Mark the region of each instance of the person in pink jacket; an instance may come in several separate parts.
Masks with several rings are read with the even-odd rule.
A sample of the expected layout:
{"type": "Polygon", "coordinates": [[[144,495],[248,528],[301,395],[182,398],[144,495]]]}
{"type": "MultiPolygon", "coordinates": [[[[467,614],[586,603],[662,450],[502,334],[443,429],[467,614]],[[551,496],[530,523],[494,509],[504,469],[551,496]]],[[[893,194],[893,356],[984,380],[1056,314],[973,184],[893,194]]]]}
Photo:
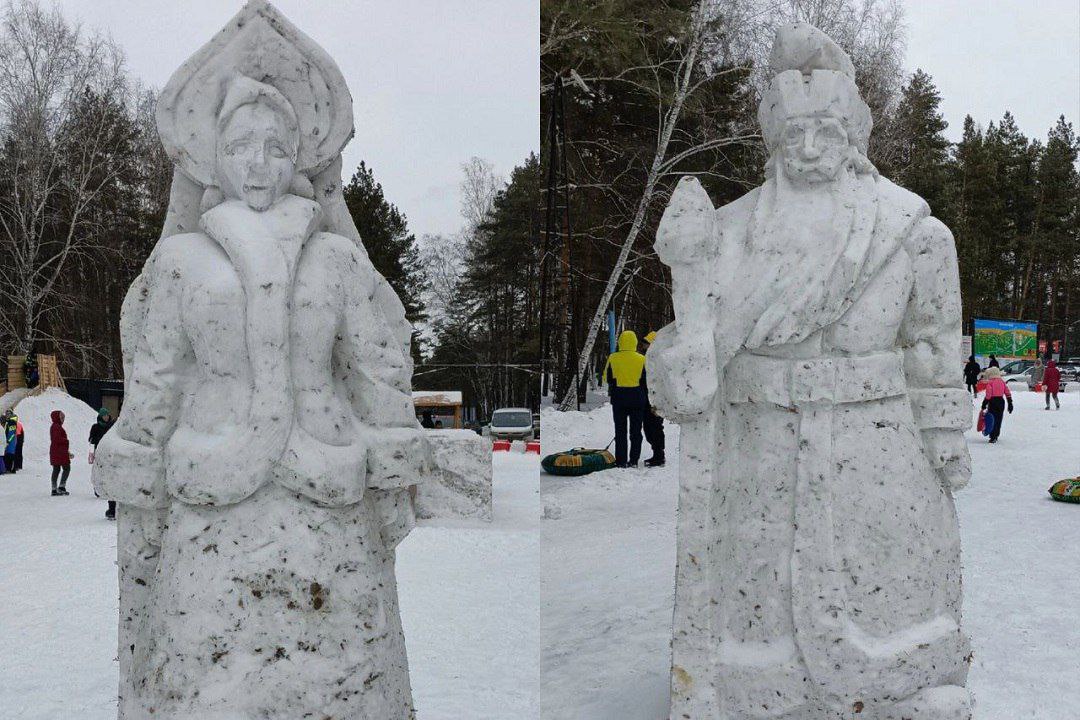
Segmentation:
{"type": "Polygon", "coordinates": [[[990,367],[984,372],[983,377],[987,382],[981,409],[987,410],[994,420],[989,440],[990,443],[995,443],[1000,435],[1005,409],[1011,414],[1013,410],[1013,404],[1010,390],[1002,377],[1002,373],[998,367],[990,367]]]}

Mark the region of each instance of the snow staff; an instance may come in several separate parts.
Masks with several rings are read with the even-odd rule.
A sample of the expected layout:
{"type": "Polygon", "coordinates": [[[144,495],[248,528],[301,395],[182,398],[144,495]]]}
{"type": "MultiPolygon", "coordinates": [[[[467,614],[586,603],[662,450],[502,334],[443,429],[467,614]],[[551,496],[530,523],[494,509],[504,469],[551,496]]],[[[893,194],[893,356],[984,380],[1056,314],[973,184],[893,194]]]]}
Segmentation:
{"type": "Polygon", "coordinates": [[[637,467],[640,456],[642,436],[643,416],[649,404],[646,385],[645,356],[637,352],[637,336],[632,330],[625,330],[619,336],[617,343],[618,350],[610,355],[605,367],[604,374],[612,407],[615,436],[615,450],[616,468],[637,467]]]}
{"type": "Polygon", "coordinates": [[[657,231],[656,250],[672,272],[675,322],[660,331],[648,355],[650,393],[664,416],[681,424],[676,593],[670,717],[700,720],[752,719],[843,720],[851,717],[968,720],[972,705],[965,686],[971,647],[961,628],[960,541],[952,494],[968,482],[971,465],[962,432],[971,425],[971,400],[954,371],[962,334],[957,256],[951,234],[920,198],[881,177],[866,157],[872,117],[855,84],[852,62],[834,42],[812,26],[797,23],[779,29],[770,61],[773,77],[757,112],[770,155],[764,185],[716,211],[696,178],[681,180],[657,231]]]}
{"type": "MultiPolygon", "coordinates": [[[[644,461],[645,467],[661,467],[665,465],[665,437],[663,425],[663,417],[658,414],[650,401],[644,410],[642,426],[645,439],[649,444],[652,451],[652,456],[644,461]]],[[[656,337],[656,331],[650,331],[643,339],[646,344],[646,351],[656,337]]]]}
{"type": "Polygon", "coordinates": [[[1003,378],[999,367],[990,367],[983,373],[983,377],[987,382],[984,392],[984,397],[981,408],[993,416],[993,422],[989,437],[989,443],[995,443],[1000,435],[1006,404],[1009,413],[1013,413],[1013,403],[1010,390],[1003,378]]]}
{"type": "Polygon", "coordinates": [[[342,197],[340,152],[353,133],[352,100],[339,69],[321,49],[264,0],[253,0],[169,79],[157,106],[157,129],[176,167],[164,233],[126,297],[121,318],[126,400],[115,427],[100,440],[92,474],[100,495],[117,502],[120,585],[120,720],[319,717],[412,720],[414,713],[395,576],[395,548],[415,524],[409,489],[431,473],[431,449],[416,420],[411,394],[410,328],[398,297],[368,259],[342,197]]]}
{"type": "Polygon", "coordinates": [[[52,422],[50,429],[50,455],[52,496],[69,496],[66,485],[70,472],[73,455],[70,451],[68,437],[63,425],[65,414],[59,410],[53,410],[50,415],[52,422]]]}

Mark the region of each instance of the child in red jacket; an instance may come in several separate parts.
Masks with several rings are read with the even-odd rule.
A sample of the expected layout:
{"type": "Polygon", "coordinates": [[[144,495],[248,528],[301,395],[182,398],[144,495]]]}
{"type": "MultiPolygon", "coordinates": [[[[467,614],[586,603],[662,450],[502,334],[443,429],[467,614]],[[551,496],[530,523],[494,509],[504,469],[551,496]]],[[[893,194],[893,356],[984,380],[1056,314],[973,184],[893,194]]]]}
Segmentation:
{"type": "Polygon", "coordinates": [[[50,430],[50,462],[52,466],[51,485],[52,483],[52,496],[65,496],[69,494],[65,487],[70,471],[70,463],[73,456],[70,451],[67,434],[63,427],[64,415],[62,411],[54,410],[51,414],[52,424],[50,430]]]}

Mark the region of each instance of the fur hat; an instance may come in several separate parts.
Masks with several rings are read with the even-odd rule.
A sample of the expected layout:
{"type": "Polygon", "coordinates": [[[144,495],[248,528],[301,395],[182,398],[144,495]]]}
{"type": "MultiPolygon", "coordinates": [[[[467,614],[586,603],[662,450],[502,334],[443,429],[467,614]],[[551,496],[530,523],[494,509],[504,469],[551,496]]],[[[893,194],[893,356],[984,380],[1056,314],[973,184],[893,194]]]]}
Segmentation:
{"type": "Polygon", "coordinates": [[[772,151],[778,146],[786,124],[792,118],[810,116],[828,116],[839,120],[847,132],[850,142],[865,156],[873,123],[869,108],[862,98],[856,85],[854,67],[850,59],[838,45],[820,30],[805,23],[795,23],[778,29],[770,59],[770,70],[776,73],[763,96],[758,111],[758,117],[768,148],[772,151]]]}

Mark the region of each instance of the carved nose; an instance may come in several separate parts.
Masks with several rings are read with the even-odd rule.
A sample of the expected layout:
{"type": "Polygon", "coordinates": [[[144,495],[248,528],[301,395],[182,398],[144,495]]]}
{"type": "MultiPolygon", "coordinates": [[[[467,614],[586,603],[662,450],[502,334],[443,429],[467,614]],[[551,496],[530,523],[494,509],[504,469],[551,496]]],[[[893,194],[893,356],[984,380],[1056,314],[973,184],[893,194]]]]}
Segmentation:
{"type": "Polygon", "coordinates": [[[808,133],[803,144],[802,150],[802,154],[805,159],[811,160],[816,159],[820,156],[820,152],[813,143],[813,137],[808,133]]]}

